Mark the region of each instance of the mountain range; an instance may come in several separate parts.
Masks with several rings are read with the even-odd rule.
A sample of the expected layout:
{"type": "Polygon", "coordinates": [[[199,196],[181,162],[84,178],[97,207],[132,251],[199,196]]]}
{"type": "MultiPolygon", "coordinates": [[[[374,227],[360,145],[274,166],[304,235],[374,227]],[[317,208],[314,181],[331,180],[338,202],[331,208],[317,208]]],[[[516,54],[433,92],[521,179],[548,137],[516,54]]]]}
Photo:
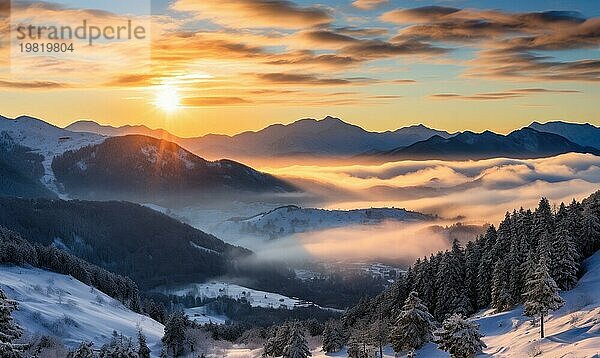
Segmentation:
{"type": "Polygon", "coordinates": [[[420,124],[384,132],[372,132],[334,117],[329,116],[320,120],[310,119],[302,119],[289,124],[275,124],[258,131],[248,131],[232,136],[212,134],[194,138],[183,138],[177,137],[161,129],[151,129],[145,126],[125,126],[119,127],[103,126],[91,121],[78,121],[65,128],[77,132],[88,132],[111,136],[133,134],[140,134],[174,141],[190,151],[207,158],[220,158],[225,157],[243,160],[250,157],[260,157],[273,158],[288,156],[319,157],[365,157],[374,158],[393,157],[399,159],[479,159],[495,157],[531,158],[544,157],[570,152],[592,153],[596,154],[600,148],[600,128],[587,124],[580,124],[557,121],[544,124],[533,122],[530,126],[514,131],[506,136],[488,131],[477,133],[469,131],[454,133],[432,129],[420,124]]]}
{"type": "Polygon", "coordinates": [[[26,197],[48,197],[65,196],[70,198],[95,199],[114,199],[138,201],[148,200],[159,201],[166,197],[174,201],[179,200],[198,201],[199,196],[242,193],[290,192],[297,191],[292,185],[271,175],[257,171],[247,166],[231,160],[208,161],[184,149],[172,142],[147,136],[135,135],[108,137],[95,133],[84,132],[76,133],[52,125],[42,120],[26,116],[12,118],[0,117],[0,172],[4,174],[0,180],[0,195],[26,197]]]}
{"type": "Polygon", "coordinates": [[[526,127],[504,135],[498,134],[488,131],[477,133],[466,131],[449,138],[444,138],[436,135],[424,141],[418,142],[406,147],[401,147],[388,151],[374,154],[383,160],[418,160],[433,159],[456,160],[476,160],[502,157],[520,159],[548,157],[571,152],[582,153],[591,153],[600,156],[600,149],[592,147],[579,145],[557,134],[542,132],[526,127]]]}
{"type": "Polygon", "coordinates": [[[409,145],[436,135],[446,138],[452,135],[447,132],[428,128],[421,124],[398,129],[394,131],[376,132],[367,131],[358,126],[347,123],[338,118],[329,116],[320,120],[310,119],[301,119],[290,124],[274,124],[258,131],[248,131],[232,136],[212,134],[194,138],[182,138],[176,137],[161,129],[153,130],[145,126],[127,126],[117,127],[103,126],[91,121],[78,121],[64,128],[76,132],[88,132],[112,136],[117,135],[138,134],[171,140],[185,148],[206,158],[243,158],[249,156],[268,157],[291,156],[351,156],[370,151],[381,151],[409,145]]]}

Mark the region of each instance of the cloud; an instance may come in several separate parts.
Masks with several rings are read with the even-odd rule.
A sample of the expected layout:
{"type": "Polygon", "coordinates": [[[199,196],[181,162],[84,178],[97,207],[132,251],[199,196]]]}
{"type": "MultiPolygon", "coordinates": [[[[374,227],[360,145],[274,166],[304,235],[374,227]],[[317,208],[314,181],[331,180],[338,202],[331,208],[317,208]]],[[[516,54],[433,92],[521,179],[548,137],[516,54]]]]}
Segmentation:
{"type": "Polygon", "coordinates": [[[192,0],[176,0],[172,5],[173,10],[192,12],[199,18],[208,19],[217,23],[234,28],[281,28],[292,29],[305,28],[329,23],[333,20],[328,11],[317,7],[301,7],[291,1],[279,0],[204,0],[200,1],[192,0]]]}
{"type": "Polygon", "coordinates": [[[353,2],[352,1],[352,5],[357,8],[364,10],[371,10],[381,6],[388,3],[388,0],[357,0],[353,2]]]}
{"type": "Polygon", "coordinates": [[[263,73],[256,76],[261,80],[270,83],[290,84],[311,85],[324,85],[329,86],[348,85],[362,83],[370,81],[369,79],[365,78],[323,78],[316,75],[310,74],[277,73],[263,73]]]}
{"type": "Polygon", "coordinates": [[[262,166],[261,170],[281,176],[296,183],[309,192],[314,192],[326,198],[323,207],[343,209],[386,206],[403,207],[448,218],[463,216],[466,221],[478,223],[495,222],[501,219],[505,211],[520,207],[534,207],[541,196],[545,196],[554,201],[569,201],[574,197],[580,199],[598,189],[600,182],[600,157],[588,154],[570,153],[550,158],[523,160],[503,158],[473,161],[442,161],[438,160],[393,162],[377,165],[299,165],[274,168],[262,166]]]}
{"type": "Polygon", "coordinates": [[[456,13],[460,11],[460,9],[450,7],[436,6],[427,6],[423,7],[408,9],[405,8],[401,9],[396,9],[385,13],[379,18],[383,21],[385,21],[399,24],[434,21],[438,20],[448,15],[456,13]]]}
{"type": "Polygon", "coordinates": [[[187,97],[182,99],[182,106],[193,107],[217,106],[230,105],[237,105],[250,103],[250,101],[237,97],[187,97]]]}
{"type": "Polygon", "coordinates": [[[410,40],[399,43],[392,43],[380,40],[364,40],[343,48],[340,52],[367,59],[375,59],[396,56],[400,56],[437,55],[446,53],[450,50],[414,40],[410,40]]]}
{"type": "Polygon", "coordinates": [[[443,93],[430,95],[429,98],[446,100],[450,99],[471,100],[479,101],[513,99],[544,93],[559,94],[571,94],[582,93],[577,90],[554,89],[534,88],[524,88],[522,89],[515,89],[499,92],[478,93],[469,95],[465,95],[454,93],[443,93]]]}
{"type": "Polygon", "coordinates": [[[600,44],[600,18],[587,19],[577,12],[557,11],[511,13],[495,10],[463,9],[449,7],[430,6],[411,9],[398,9],[387,12],[381,16],[381,20],[409,26],[401,28],[396,36],[392,38],[391,42],[414,40],[428,42],[458,43],[464,46],[479,48],[476,59],[467,62],[468,68],[465,75],[472,77],[488,77],[507,80],[564,81],[598,81],[600,77],[596,59],[557,60],[539,52],[598,48],[600,44]]]}
{"type": "Polygon", "coordinates": [[[24,81],[26,82],[12,81],[0,80],[0,87],[3,88],[26,89],[50,89],[67,88],[72,86],[65,83],[54,82],[50,81],[24,81]]]}

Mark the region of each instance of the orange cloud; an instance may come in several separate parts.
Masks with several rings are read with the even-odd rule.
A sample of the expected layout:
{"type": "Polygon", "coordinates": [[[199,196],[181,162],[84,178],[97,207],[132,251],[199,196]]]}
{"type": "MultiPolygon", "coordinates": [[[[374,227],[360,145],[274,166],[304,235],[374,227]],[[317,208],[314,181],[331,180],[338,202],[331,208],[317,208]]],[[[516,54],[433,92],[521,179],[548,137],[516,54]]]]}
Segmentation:
{"type": "Polygon", "coordinates": [[[199,18],[208,19],[217,23],[234,28],[284,28],[293,29],[310,27],[329,23],[333,20],[328,11],[317,7],[301,7],[290,1],[282,0],[204,0],[200,1],[192,0],[178,0],[173,3],[172,8],[179,11],[192,12],[199,18]]]}

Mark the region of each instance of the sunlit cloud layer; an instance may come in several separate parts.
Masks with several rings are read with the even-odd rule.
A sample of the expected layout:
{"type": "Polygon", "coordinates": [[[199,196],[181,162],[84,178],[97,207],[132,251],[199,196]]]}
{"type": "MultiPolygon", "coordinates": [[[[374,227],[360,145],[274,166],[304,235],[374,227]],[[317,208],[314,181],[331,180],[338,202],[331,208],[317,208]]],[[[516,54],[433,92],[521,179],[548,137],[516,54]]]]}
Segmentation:
{"type": "Polygon", "coordinates": [[[405,161],[388,163],[380,165],[324,166],[294,166],[279,168],[263,168],[267,171],[294,181],[306,189],[327,197],[327,206],[331,208],[349,208],[379,206],[396,206],[438,215],[447,219],[463,216],[467,221],[482,222],[495,222],[502,218],[505,212],[520,207],[534,207],[543,195],[554,201],[569,201],[575,198],[581,198],[600,188],[600,157],[584,154],[571,153],[551,158],[525,160],[509,159],[496,159],[455,162],[433,160],[427,161],[405,161]]]}

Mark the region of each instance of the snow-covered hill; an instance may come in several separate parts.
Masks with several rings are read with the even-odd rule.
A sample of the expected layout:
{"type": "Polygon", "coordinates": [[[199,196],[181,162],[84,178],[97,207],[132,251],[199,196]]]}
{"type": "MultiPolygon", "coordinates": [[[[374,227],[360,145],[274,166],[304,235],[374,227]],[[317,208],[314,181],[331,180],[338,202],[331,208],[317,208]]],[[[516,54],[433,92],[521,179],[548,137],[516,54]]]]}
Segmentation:
{"type": "Polygon", "coordinates": [[[269,239],[273,239],[298,233],[354,225],[370,225],[379,224],[385,221],[393,221],[410,222],[432,220],[430,216],[419,213],[396,208],[378,208],[346,210],[330,210],[311,208],[303,208],[293,205],[280,207],[251,217],[241,218],[231,218],[212,227],[210,230],[221,237],[232,239],[247,236],[269,239]]]}
{"type": "Polygon", "coordinates": [[[103,141],[106,137],[91,133],[76,133],[57,127],[38,119],[26,116],[21,116],[13,119],[0,116],[0,133],[4,132],[10,136],[16,143],[33,150],[33,152],[38,153],[44,157],[43,163],[45,173],[42,179],[43,184],[54,192],[59,193],[55,178],[51,166],[53,158],[69,150],[74,150],[89,145],[97,144],[103,141]]]}
{"type": "Polygon", "coordinates": [[[29,268],[14,266],[0,266],[0,288],[12,299],[18,301],[19,309],[13,313],[15,319],[27,334],[36,334],[56,336],[71,348],[83,341],[91,341],[98,347],[110,341],[113,330],[135,339],[138,324],[146,336],[154,357],[159,355],[161,348],[160,341],[164,332],[163,325],[146,316],[133,312],[114,299],[92,287],[86,285],[70,276],[55,273],[36,268],[29,268]]]}

